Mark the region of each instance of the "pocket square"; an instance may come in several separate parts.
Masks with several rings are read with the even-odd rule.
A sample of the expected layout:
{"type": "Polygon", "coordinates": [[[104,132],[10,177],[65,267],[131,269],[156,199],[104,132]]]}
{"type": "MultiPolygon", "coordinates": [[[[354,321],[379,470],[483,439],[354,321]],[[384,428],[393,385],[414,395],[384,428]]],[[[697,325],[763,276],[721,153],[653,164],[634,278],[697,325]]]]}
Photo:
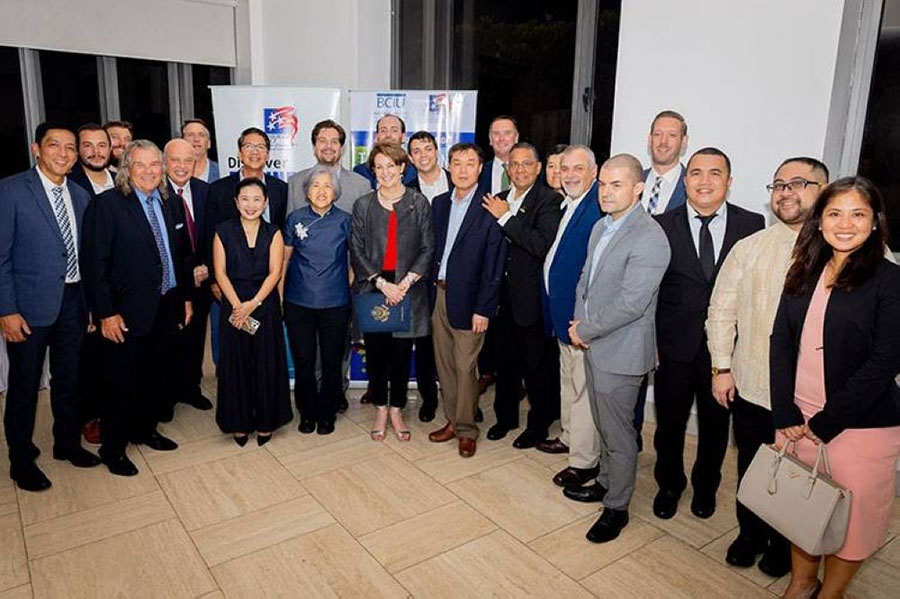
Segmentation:
{"type": "Polygon", "coordinates": [[[184,224],[182,223],[178,223],[175,225],[175,229],[178,230],[184,227],[184,224]]]}

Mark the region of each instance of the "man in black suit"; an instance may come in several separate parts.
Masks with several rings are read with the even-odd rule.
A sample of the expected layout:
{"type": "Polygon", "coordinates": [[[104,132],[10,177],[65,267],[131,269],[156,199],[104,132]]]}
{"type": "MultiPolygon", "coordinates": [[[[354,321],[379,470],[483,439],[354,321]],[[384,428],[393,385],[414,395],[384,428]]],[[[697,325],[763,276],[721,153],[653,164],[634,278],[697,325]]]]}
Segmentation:
{"type": "Polygon", "coordinates": [[[720,265],[736,241],[764,228],[764,217],[725,201],[732,181],[730,159],[718,148],[703,148],[693,154],[687,164],[685,180],[687,203],[655,217],[667,235],[671,251],[671,260],[660,287],[656,319],[659,364],[655,380],[655,401],[657,425],[654,441],[657,457],[654,473],[659,489],[653,504],[654,514],[663,520],[675,516],[680,496],[687,484],[683,461],[685,431],[695,396],[697,401],[698,438],[697,455],[691,474],[693,492],[691,512],[699,518],[708,518],[715,512],[717,491],[721,478],[721,468],[728,442],[729,411],[717,403],[712,394],[712,370],[704,326],[711,294],[720,265]]]}
{"type": "Polygon", "coordinates": [[[487,194],[482,204],[496,219],[503,232],[507,250],[501,287],[498,314],[494,321],[496,340],[494,359],[497,369],[494,409],[498,421],[487,432],[488,439],[495,440],[502,438],[519,424],[519,389],[521,381],[525,380],[530,406],[526,429],[515,439],[513,446],[521,449],[534,447],[538,442],[546,440],[550,424],[558,417],[560,401],[558,354],[557,344],[545,331],[542,312],[541,281],[543,262],[550,247],[554,242],[561,215],[557,193],[537,181],[542,166],[536,149],[531,144],[519,142],[510,150],[508,165],[511,182],[510,189],[495,196],[487,194]]]}
{"type": "Polygon", "coordinates": [[[78,161],[69,175],[73,182],[77,183],[89,193],[92,199],[98,195],[114,186],[114,179],[108,168],[111,150],[111,143],[108,132],[96,123],[87,123],[78,128],[76,135],[78,150],[78,161]]]}
{"type": "Polygon", "coordinates": [[[164,205],[168,193],[163,181],[163,155],[156,145],[146,140],[137,140],[127,145],[117,178],[117,187],[102,194],[91,204],[85,217],[82,265],[89,304],[107,342],[107,386],[104,399],[101,458],[113,474],[130,477],[139,471],[124,453],[129,441],[144,444],[156,450],[174,450],[178,445],[156,431],[160,411],[172,393],[171,382],[175,356],[173,342],[175,333],[190,322],[193,311],[186,283],[192,275],[182,233],[185,223],[176,221],[164,205]]]}

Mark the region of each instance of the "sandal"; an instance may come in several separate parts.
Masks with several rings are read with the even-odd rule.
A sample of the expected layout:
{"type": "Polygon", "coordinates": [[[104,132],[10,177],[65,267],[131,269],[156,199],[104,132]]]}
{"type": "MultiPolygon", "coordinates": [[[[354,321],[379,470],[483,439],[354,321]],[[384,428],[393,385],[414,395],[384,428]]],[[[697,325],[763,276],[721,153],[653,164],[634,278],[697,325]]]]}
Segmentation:
{"type": "Polygon", "coordinates": [[[397,437],[400,442],[408,442],[411,438],[411,432],[407,429],[402,417],[402,410],[398,407],[391,407],[390,409],[391,423],[397,437]]]}
{"type": "Polygon", "coordinates": [[[385,439],[385,435],[388,411],[387,406],[375,406],[376,410],[376,414],[375,421],[373,425],[373,430],[370,431],[370,438],[374,441],[382,441],[385,439]]]}

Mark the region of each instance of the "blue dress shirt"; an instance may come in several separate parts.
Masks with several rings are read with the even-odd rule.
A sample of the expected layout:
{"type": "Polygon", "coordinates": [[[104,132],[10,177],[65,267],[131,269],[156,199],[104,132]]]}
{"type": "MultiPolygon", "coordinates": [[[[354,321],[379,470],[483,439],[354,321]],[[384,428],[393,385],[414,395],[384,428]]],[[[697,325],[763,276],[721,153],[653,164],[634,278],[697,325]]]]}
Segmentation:
{"type": "Polygon", "coordinates": [[[455,191],[451,193],[451,203],[446,240],[439,267],[438,280],[446,280],[447,262],[463,221],[476,190],[478,186],[474,186],[470,191],[462,200],[457,200],[455,191]]]}
{"type": "Polygon", "coordinates": [[[292,212],[286,219],[284,234],[285,244],[293,249],[287,270],[284,293],[286,301],[306,308],[317,309],[345,306],[350,303],[349,269],[349,239],[351,227],[351,216],[333,205],[325,215],[320,216],[307,204],[292,212]]]}
{"type": "Polygon", "coordinates": [[[149,207],[147,201],[148,195],[135,188],[134,190],[139,200],[149,224],[151,222],[149,210],[152,208],[159,224],[165,249],[166,256],[160,258],[168,261],[169,269],[169,281],[163,281],[162,290],[163,295],[177,286],[175,270],[169,241],[168,232],[161,199],[158,190],[154,190],[150,195],[153,199],[149,207]]]}

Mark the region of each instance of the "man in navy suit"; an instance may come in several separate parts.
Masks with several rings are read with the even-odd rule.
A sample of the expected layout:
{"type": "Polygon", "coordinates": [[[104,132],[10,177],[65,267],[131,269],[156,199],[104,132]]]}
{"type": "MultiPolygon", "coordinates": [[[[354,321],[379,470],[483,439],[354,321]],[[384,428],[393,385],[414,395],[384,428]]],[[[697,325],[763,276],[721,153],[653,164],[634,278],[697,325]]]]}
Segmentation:
{"type": "MultiPolygon", "coordinates": [[[[402,147],[405,140],[406,130],[405,122],[398,115],[385,114],[376,121],[375,143],[392,143],[402,147]]],[[[374,173],[365,162],[354,167],[353,172],[365,177],[371,185],[372,190],[376,189],[377,181],[374,173]]],[[[406,186],[412,186],[417,177],[417,172],[415,167],[409,164],[404,169],[402,182],[406,186]]]]}
{"type": "Polygon", "coordinates": [[[494,157],[486,162],[481,174],[479,184],[490,193],[497,194],[508,189],[510,185],[510,179],[507,166],[509,159],[509,155],[513,147],[519,140],[519,134],[516,121],[512,116],[500,115],[492,119],[489,130],[489,138],[494,157]]]}
{"type": "Polygon", "coordinates": [[[23,491],[42,491],[52,484],[35,463],[40,450],[32,443],[40,378],[46,353],[49,346],[52,381],[50,396],[53,415],[53,459],[67,460],[77,467],[91,467],[99,464],[99,459],[80,446],[80,428],[76,413],[77,382],[80,350],[86,326],[86,316],[79,264],[78,242],[82,236],[83,217],[90,200],[89,194],[66,177],[77,157],[75,134],[69,129],[43,122],[36,130],[32,151],[37,161],[36,167],[0,181],[0,323],[8,348],[10,371],[4,418],[4,427],[10,462],[10,476],[23,491]]]}
{"type": "Polygon", "coordinates": [[[459,437],[458,451],[461,457],[471,457],[475,453],[478,428],[475,422],[478,393],[476,362],[490,320],[496,313],[503,270],[504,250],[501,231],[493,216],[481,207],[481,199],[487,192],[477,184],[483,164],[483,151],[474,144],[458,143],[449,150],[449,164],[454,190],[436,197],[433,203],[433,215],[436,251],[431,272],[435,296],[432,319],[435,356],[447,425],[429,435],[431,442],[443,442],[459,437]]]}

